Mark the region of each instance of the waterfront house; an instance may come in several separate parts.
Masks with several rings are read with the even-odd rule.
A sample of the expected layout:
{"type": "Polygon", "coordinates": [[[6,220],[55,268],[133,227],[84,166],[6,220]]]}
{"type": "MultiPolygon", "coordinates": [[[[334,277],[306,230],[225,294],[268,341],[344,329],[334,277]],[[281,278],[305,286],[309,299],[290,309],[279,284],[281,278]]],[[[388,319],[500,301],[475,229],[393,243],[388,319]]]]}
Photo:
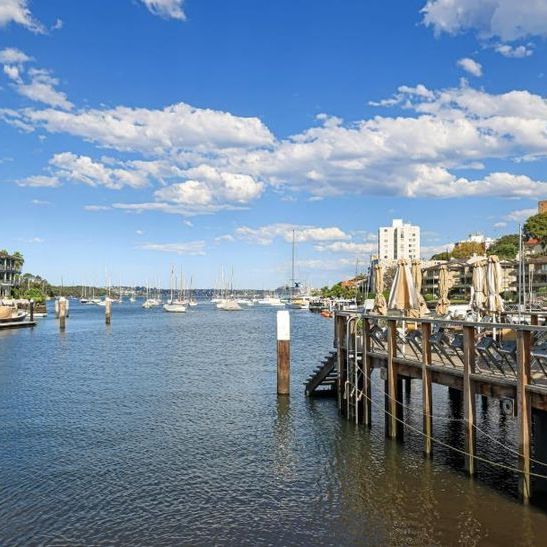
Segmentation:
{"type": "Polygon", "coordinates": [[[9,297],[11,294],[12,288],[18,285],[23,263],[23,259],[21,255],[17,253],[11,255],[4,251],[0,251],[0,297],[9,297]]]}

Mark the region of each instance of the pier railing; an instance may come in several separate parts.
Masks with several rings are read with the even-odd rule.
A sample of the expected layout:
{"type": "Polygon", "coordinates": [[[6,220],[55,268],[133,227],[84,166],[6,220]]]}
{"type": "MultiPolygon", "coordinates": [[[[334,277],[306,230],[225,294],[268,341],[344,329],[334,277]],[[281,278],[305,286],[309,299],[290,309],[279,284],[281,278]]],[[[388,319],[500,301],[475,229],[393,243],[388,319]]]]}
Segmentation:
{"type": "Polygon", "coordinates": [[[432,384],[436,383],[461,391],[465,428],[465,446],[460,450],[465,454],[467,471],[471,475],[475,473],[477,457],[475,453],[475,399],[477,395],[499,398],[518,418],[519,471],[521,475],[520,492],[524,500],[530,497],[531,409],[547,410],[547,326],[477,322],[364,314],[352,312],[337,312],[335,316],[335,345],[337,349],[338,401],[340,411],[347,418],[370,426],[373,402],[371,395],[371,374],[374,369],[380,369],[382,378],[385,382],[385,404],[381,403],[386,419],[386,435],[393,438],[403,436],[402,380],[420,379],[422,385],[424,454],[430,455],[432,451],[432,384]]]}

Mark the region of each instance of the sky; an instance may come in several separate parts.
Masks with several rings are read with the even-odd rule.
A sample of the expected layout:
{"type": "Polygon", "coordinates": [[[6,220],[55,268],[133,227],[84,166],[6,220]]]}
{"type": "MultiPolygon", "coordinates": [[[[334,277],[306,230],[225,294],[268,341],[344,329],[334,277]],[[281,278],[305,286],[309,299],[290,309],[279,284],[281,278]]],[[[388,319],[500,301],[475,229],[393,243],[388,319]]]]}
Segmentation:
{"type": "Polygon", "coordinates": [[[296,235],[297,278],[314,286],[334,283],[362,269],[376,249],[376,230],[396,217],[421,226],[423,259],[476,231],[492,237],[516,232],[519,223],[536,210],[538,199],[546,198],[547,112],[547,2],[543,0],[263,0],[0,0],[0,247],[24,253],[26,270],[56,283],[104,284],[107,276],[113,284],[167,284],[171,267],[182,268],[198,288],[216,286],[223,267],[237,287],[270,288],[286,283],[290,277],[292,229],[296,235]]]}

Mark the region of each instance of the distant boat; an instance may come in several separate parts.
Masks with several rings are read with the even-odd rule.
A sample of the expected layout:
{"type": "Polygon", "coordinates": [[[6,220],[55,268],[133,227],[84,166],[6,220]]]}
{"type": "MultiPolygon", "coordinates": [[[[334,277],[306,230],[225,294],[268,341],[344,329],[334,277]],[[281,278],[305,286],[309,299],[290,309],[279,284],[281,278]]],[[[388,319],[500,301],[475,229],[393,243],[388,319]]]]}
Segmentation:
{"type": "Polygon", "coordinates": [[[239,311],[243,309],[241,307],[236,300],[230,299],[226,299],[224,300],[223,300],[217,304],[217,309],[219,309],[225,311],[239,311]]]}
{"type": "Polygon", "coordinates": [[[168,304],[164,304],[163,307],[164,311],[172,313],[183,313],[187,311],[187,307],[183,304],[174,302],[175,303],[168,304]]]}

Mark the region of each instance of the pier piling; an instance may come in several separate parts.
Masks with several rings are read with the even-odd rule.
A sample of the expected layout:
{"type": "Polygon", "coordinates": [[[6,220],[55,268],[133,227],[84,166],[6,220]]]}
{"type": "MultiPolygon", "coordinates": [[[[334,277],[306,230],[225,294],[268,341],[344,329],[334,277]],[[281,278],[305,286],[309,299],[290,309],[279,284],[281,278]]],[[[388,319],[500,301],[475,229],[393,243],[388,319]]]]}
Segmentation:
{"type": "Polygon", "coordinates": [[[66,303],[67,305],[66,298],[62,297],[57,301],[58,303],[58,308],[59,326],[61,330],[64,330],[66,325],[66,314],[67,308],[66,303]]]}
{"type": "Polygon", "coordinates": [[[30,319],[31,322],[34,321],[34,313],[35,303],[33,299],[31,299],[29,303],[29,307],[30,319]]]}
{"type": "Polygon", "coordinates": [[[110,325],[111,324],[112,306],[112,302],[110,299],[106,299],[105,304],[105,321],[106,325],[110,325]]]}
{"type": "Polygon", "coordinates": [[[277,395],[288,396],[290,393],[290,318],[288,310],[277,311],[277,395]]]}
{"type": "Polygon", "coordinates": [[[431,368],[431,360],[432,360],[430,339],[431,335],[431,323],[422,323],[422,338],[423,342],[422,363],[422,387],[423,409],[424,456],[431,457],[432,449],[432,433],[433,429],[432,418],[432,391],[431,368]]]}

